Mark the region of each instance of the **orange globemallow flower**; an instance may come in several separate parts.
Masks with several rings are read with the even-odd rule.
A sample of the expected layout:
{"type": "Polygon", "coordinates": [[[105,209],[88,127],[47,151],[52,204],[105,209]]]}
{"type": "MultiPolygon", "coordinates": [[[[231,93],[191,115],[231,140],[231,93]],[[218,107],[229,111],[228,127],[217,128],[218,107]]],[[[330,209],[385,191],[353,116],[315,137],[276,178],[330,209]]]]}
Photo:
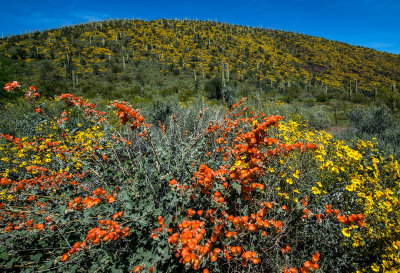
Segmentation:
{"type": "Polygon", "coordinates": [[[173,186],[177,184],[177,183],[176,179],[172,179],[169,183],[172,187],[173,186]]]}
{"type": "Polygon", "coordinates": [[[115,201],[115,197],[114,196],[110,194],[111,195],[109,195],[106,197],[109,203],[113,203],[115,201]]]}
{"type": "Polygon", "coordinates": [[[36,229],[41,230],[43,230],[44,226],[41,222],[40,224],[36,225],[36,229]]]}
{"type": "Polygon", "coordinates": [[[312,260],[315,264],[316,263],[319,261],[320,255],[318,251],[312,256],[312,260]]]}
{"type": "Polygon", "coordinates": [[[255,231],[256,229],[256,228],[255,224],[251,224],[249,227],[250,232],[251,231],[255,231]]]}
{"type": "Polygon", "coordinates": [[[30,86],[29,89],[30,91],[35,92],[33,91],[38,91],[38,88],[35,86],[30,86]]]}
{"type": "Polygon", "coordinates": [[[67,253],[63,254],[61,260],[62,262],[70,260],[69,259],[69,255],[70,254],[67,253]]]}

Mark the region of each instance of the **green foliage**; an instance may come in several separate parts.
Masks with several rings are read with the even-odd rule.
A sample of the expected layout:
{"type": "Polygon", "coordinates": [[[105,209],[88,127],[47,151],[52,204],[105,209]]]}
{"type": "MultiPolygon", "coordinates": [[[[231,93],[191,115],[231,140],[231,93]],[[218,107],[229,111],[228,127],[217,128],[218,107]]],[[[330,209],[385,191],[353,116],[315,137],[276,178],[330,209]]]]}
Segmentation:
{"type": "Polygon", "coordinates": [[[328,98],[327,94],[320,92],[322,93],[317,94],[316,99],[318,102],[327,102],[329,100],[329,96],[328,98]]]}
{"type": "Polygon", "coordinates": [[[154,100],[153,103],[151,111],[151,120],[153,124],[157,124],[159,120],[163,125],[165,122],[169,117],[172,113],[172,111],[173,107],[171,103],[159,100],[154,100]]]}
{"type": "Polygon", "coordinates": [[[310,107],[308,108],[304,108],[304,110],[302,110],[301,114],[307,121],[310,126],[318,130],[325,129],[331,126],[331,122],[329,113],[325,110],[319,107],[310,107]]]}
{"type": "Polygon", "coordinates": [[[209,100],[210,99],[214,99],[221,100],[223,95],[223,87],[222,82],[220,78],[214,78],[205,83],[204,90],[205,91],[207,92],[209,100]]]}
{"type": "Polygon", "coordinates": [[[375,134],[382,133],[386,130],[394,126],[394,120],[393,116],[390,111],[386,106],[372,106],[364,110],[357,108],[350,111],[348,115],[349,120],[352,122],[353,126],[357,128],[362,132],[370,134],[375,134]]]}

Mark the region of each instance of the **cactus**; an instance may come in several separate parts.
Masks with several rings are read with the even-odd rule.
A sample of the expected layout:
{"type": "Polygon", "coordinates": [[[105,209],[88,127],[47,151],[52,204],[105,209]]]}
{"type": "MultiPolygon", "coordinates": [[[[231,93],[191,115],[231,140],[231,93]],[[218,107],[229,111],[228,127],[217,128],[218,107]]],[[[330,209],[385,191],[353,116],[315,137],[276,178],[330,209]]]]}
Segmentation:
{"type": "Polygon", "coordinates": [[[225,74],[224,67],[224,63],[221,63],[221,74],[222,86],[225,87],[226,83],[225,85],[225,81],[224,74],[225,74]]]}
{"type": "Polygon", "coordinates": [[[229,81],[229,66],[227,62],[226,64],[226,76],[228,83],[229,81]]]}
{"type": "Polygon", "coordinates": [[[356,79],[355,82],[355,93],[357,96],[358,92],[358,79],[356,79]]]}
{"type": "Polygon", "coordinates": [[[349,100],[351,101],[352,90],[351,86],[351,82],[350,80],[349,87],[349,100]]]}

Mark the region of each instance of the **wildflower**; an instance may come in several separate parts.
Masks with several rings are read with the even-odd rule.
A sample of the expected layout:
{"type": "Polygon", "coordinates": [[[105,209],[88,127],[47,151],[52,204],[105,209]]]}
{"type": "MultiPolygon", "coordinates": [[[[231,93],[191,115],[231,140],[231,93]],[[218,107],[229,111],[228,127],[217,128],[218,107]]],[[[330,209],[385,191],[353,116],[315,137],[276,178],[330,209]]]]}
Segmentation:
{"type": "Polygon", "coordinates": [[[22,86],[18,83],[20,82],[14,81],[12,82],[6,83],[4,89],[4,90],[9,91],[17,90],[22,86]]]}
{"type": "Polygon", "coordinates": [[[69,255],[70,254],[67,253],[63,254],[61,260],[62,262],[70,260],[69,259],[69,255]]]}
{"type": "Polygon", "coordinates": [[[349,228],[345,228],[343,229],[342,230],[342,234],[347,237],[350,237],[351,235],[349,228]]]}

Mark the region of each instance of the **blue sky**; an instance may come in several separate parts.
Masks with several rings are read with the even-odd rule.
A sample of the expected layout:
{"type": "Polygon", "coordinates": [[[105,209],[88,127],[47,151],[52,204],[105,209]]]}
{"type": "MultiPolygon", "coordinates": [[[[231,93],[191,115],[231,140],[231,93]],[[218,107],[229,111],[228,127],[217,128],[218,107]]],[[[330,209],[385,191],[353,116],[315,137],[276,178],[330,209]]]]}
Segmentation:
{"type": "Polygon", "coordinates": [[[0,0],[3,4],[0,13],[0,32],[7,34],[18,34],[27,30],[45,29],[95,20],[100,20],[110,18],[138,18],[150,20],[161,18],[168,18],[212,20],[250,26],[259,26],[301,33],[373,48],[383,51],[400,54],[400,0],[261,0],[243,0],[185,1],[133,0],[129,1],[117,0],[108,1],[96,0],[0,0]]]}

